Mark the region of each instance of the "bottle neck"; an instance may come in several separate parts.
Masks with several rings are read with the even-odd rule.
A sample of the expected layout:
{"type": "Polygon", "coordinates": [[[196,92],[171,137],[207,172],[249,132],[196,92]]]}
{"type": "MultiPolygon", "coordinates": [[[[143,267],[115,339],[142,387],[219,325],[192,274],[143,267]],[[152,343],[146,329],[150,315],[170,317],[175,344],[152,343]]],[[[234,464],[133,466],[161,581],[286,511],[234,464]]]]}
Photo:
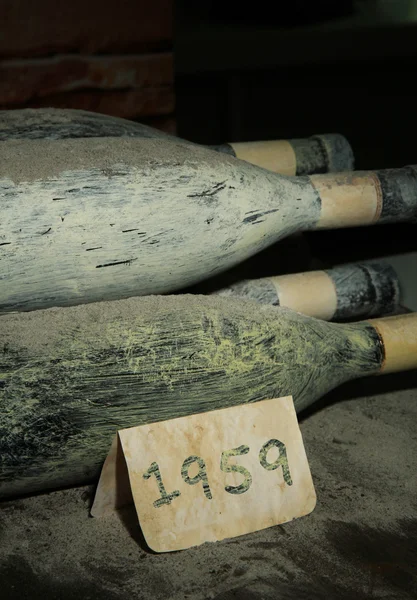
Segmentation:
{"type": "Polygon", "coordinates": [[[381,346],[383,349],[383,360],[380,370],[381,374],[417,369],[417,313],[409,313],[409,314],[390,316],[392,317],[370,319],[368,322],[375,330],[379,337],[381,346]]]}
{"type": "Polygon", "coordinates": [[[378,223],[391,223],[413,221],[417,220],[417,169],[412,166],[408,167],[373,171],[359,171],[310,176],[310,181],[320,198],[321,204],[320,216],[315,227],[321,229],[370,225],[378,223]]]}

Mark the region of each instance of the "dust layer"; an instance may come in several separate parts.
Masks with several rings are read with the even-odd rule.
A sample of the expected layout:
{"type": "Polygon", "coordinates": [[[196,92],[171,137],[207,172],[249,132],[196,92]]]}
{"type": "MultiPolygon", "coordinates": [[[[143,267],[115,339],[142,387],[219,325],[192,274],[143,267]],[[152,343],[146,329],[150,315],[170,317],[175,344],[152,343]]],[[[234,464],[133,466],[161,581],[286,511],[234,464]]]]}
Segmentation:
{"type": "Polygon", "coordinates": [[[123,600],[135,598],[146,600],[333,600],[414,600],[417,596],[417,542],[415,458],[417,454],[417,371],[353,382],[329,394],[321,409],[301,418],[300,425],[318,499],[315,510],[306,517],[246,535],[167,554],[154,554],[147,550],[133,506],[116,516],[99,519],[89,518],[89,508],[94,497],[95,486],[71,489],[0,503],[0,571],[2,598],[9,600],[57,598],[64,600],[123,600]]]}
{"type": "Polygon", "coordinates": [[[97,113],[75,109],[42,108],[34,109],[29,109],[8,110],[0,111],[0,141],[45,139],[51,140],[75,138],[104,137],[116,137],[169,138],[174,137],[162,131],[143,124],[125,119],[97,113]]]}
{"type": "Polygon", "coordinates": [[[220,290],[216,291],[217,294],[228,297],[239,297],[265,304],[278,306],[280,304],[276,287],[271,279],[267,278],[261,278],[263,279],[251,280],[246,280],[240,281],[220,290]]]}

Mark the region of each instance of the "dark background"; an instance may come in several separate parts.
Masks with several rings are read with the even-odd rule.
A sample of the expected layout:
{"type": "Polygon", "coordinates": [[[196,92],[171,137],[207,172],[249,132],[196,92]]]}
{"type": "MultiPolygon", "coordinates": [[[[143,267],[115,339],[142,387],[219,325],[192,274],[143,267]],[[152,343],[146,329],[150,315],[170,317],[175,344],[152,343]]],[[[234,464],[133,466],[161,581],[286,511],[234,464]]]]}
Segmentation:
{"type": "MultiPolygon", "coordinates": [[[[203,144],[303,137],[317,133],[338,132],[346,136],[354,149],[356,169],[373,169],[399,167],[417,162],[416,139],[417,129],[415,77],[417,62],[417,2],[299,1],[270,3],[261,1],[249,3],[245,9],[242,3],[176,1],[174,52],[177,135],[203,144]]],[[[416,225],[400,224],[372,228],[314,232],[305,234],[314,256],[326,265],[417,250],[416,225]]]]}
{"type": "MultiPolygon", "coordinates": [[[[203,143],[296,137],[303,137],[319,132],[337,131],[345,135],[353,145],[357,160],[356,169],[368,169],[400,166],[416,159],[415,138],[417,131],[415,77],[417,61],[417,7],[415,20],[394,19],[395,13],[383,17],[377,7],[388,2],[300,1],[270,3],[253,1],[245,10],[242,3],[213,1],[201,3],[178,0],[175,5],[174,51],[177,131],[179,135],[203,143]],[[376,8],[365,13],[363,5],[376,8]]],[[[398,0],[398,12],[404,3],[398,0]]]]}

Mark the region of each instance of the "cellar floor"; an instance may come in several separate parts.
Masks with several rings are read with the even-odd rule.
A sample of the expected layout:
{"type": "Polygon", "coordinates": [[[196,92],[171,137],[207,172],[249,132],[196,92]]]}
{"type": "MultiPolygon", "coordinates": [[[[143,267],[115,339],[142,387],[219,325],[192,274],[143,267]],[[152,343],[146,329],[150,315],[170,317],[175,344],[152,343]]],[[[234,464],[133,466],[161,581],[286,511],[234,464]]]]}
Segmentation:
{"type": "Polygon", "coordinates": [[[241,537],[165,555],[153,554],[144,549],[134,511],[131,507],[118,515],[96,520],[88,515],[94,488],[84,487],[0,503],[0,597],[4,600],[40,599],[79,600],[166,599],[263,600],[325,600],[364,599],[405,600],[417,598],[417,371],[364,379],[341,387],[328,395],[308,413],[300,416],[301,428],[317,494],[317,506],[311,514],[286,524],[241,537]]]}

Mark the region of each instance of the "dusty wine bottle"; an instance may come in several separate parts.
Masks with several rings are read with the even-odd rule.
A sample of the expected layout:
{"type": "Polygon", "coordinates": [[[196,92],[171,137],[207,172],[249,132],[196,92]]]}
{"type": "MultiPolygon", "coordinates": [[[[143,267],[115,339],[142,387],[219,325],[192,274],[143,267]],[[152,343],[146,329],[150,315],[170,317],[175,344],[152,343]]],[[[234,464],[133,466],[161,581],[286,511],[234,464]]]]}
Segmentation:
{"type": "Polygon", "coordinates": [[[229,286],[211,293],[228,297],[238,297],[276,306],[284,306],[301,313],[326,320],[339,321],[393,314],[399,307],[401,291],[398,276],[394,268],[388,263],[381,261],[356,263],[337,266],[330,269],[287,274],[240,281],[229,286]]]}
{"type": "MultiPolygon", "coordinates": [[[[169,139],[193,146],[196,144],[147,125],[125,119],[77,109],[33,108],[0,111],[0,141],[16,139],[59,139],[89,137],[131,137],[169,139]]],[[[347,171],[354,169],[354,155],[350,144],[343,134],[319,134],[303,138],[228,143],[204,146],[215,151],[223,152],[261,167],[286,175],[304,175],[320,173],[347,171]]]]}
{"type": "Polygon", "coordinates": [[[35,309],[143,295],[171,293],[223,272],[283,238],[299,231],[409,221],[417,217],[417,183],[415,167],[370,171],[291,177],[273,173],[227,155],[166,140],[130,138],[90,138],[84,139],[7,141],[0,144],[0,191],[2,214],[0,232],[1,269],[0,312],[35,309]]]}
{"type": "Polygon", "coordinates": [[[234,299],[189,294],[147,297],[6,315],[0,316],[0,337],[3,343],[0,358],[0,498],[96,481],[116,430],[129,427],[280,396],[292,395],[298,412],[313,404],[320,397],[345,382],[361,377],[417,368],[417,313],[412,313],[346,324],[327,322],[283,308],[234,299]]]}

